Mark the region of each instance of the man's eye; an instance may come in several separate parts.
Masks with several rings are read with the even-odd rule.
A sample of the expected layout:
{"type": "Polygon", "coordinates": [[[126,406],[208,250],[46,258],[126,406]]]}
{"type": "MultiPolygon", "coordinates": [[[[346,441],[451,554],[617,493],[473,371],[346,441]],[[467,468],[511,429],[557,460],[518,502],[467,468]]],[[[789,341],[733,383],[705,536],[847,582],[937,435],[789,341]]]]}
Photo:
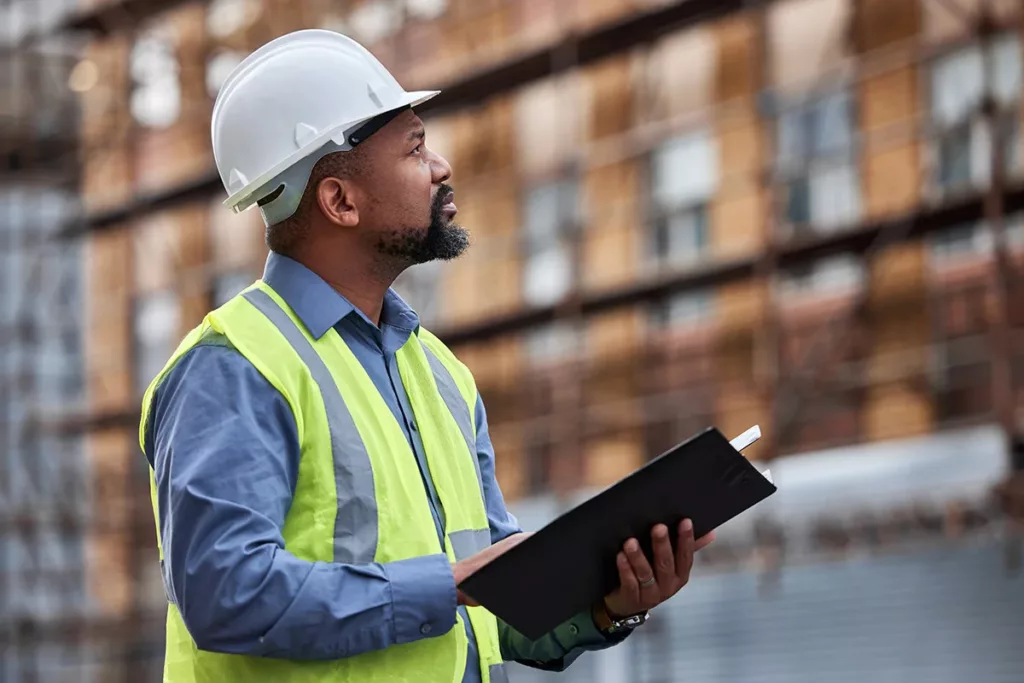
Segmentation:
{"type": "Polygon", "coordinates": [[[423,146],[422,143],[418,145],[412,150],[412,153],[419,153],[422,149],[423,146]]]}

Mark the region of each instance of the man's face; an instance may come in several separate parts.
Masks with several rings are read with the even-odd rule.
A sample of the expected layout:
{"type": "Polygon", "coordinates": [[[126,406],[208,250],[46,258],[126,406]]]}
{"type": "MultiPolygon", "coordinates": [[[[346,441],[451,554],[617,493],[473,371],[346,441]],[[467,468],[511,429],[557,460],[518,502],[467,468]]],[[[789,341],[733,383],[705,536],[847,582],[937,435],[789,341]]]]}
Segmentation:
{"type": "Polygon", "coordinates": [[[439,259],[453,259],[465,251],[469,244],[468,232],[454,221],[456,214],[453,189],[447,183],[452,171],[446,160],[428,149],[422,121],[410,110],[398,116],[366,141],[367,164],[359,184],[365,192],[365,201],[359,212],[365,235],[380,254],[397,260],[407,266],[439,259]]]}

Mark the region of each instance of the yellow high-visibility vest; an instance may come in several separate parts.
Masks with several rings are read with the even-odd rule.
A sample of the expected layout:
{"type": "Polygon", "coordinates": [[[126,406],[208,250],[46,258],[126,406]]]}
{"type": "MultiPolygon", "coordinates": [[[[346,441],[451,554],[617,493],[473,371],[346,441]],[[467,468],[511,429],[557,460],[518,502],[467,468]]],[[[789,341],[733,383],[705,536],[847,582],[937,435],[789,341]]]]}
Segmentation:
{"type": "MultiPolygon", "coordinates": [[[[422,328],[396,353],[400,374],[420,431],[430,474],[445,513],[444,548],[440,544],[416,459],[400,425],[354,354],[333,327],[317,341],[275,290],[259,281],[207,316],[182,342],[144,395],[140,431],[142,449],[154,391],[179,358],[209,333],[222,334],[284,396],[294,415],[301,451],[296,491],[282,530],[286,550],[307,561],[356,563],[389,562],[444,552],[453,563],[491,544],[475,442],[476,385],[469,370],[434,336],[422,328]]],[[[172,683],[266,682],[271,683],[460,683],[465,672],[468,642],[461,614],[449,633],[333,661],[299,661],[214,653],[200,650],[190,636],[176,605],[168,605],[164,682],[172,683]]],[[[467,609],[478,648],[483,683],[502,683],[507,680],[501,659],[496,618],[481,606],[467,609]]],[[[160,547],[155,478],[151,470],[151,489],[160,547]]]]}

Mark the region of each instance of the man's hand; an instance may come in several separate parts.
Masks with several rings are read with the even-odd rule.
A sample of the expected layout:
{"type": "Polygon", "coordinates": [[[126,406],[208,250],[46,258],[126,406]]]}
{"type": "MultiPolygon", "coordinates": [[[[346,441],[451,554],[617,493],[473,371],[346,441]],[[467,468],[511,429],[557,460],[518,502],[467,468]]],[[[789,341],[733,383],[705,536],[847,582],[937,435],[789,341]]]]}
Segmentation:
{"type": "Polygon", "coordinates": [[[688,582],[695,552],[705,547],[714,540],[715,532],[711,532],[699,539],[694,539],[692,522],[686,519],[678,527],[678,544],[674,554],[669,538],[668,528],[663,524],[656,525],[652,530],[654,565],[653,570],[636,539],[629,539],[617,556],[617,563],[620,579],[620,587],[604,599],[605,606],[611,618],[619,618],[641,613],[653,608],[673,596],[688,582]]]}
{"type": "MultiPolygon", "coordinates": [[[[521,532],[510,536],[497,543],[490,546],[484,550],[453,564],[453,570],[456,586],[477,570],[496,558],[527,539],[533,533],[521,532]]],[[[458,605],[475,606],[479,605],[458,589],[457,594],[458,605]]]]}

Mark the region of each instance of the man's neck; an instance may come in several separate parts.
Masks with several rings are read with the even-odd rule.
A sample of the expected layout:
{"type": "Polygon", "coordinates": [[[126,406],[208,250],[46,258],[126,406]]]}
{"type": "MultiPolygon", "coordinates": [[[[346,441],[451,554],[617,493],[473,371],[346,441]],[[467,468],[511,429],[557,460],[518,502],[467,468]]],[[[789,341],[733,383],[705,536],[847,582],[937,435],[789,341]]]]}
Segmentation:
{"type": "Polygon", "coordinates": [[[388,286],[381,287],[375,282],[361,282],[357,286],[320,275],[336,291],[342,295],[379,328],[382,313],[383,301],[388,286]]]}
{"type": "Polygon", "coordinates": [[[349,262],[343,263],[329,262],[322,254],[307,253],[296,255],[292,257],[320,277],[358,309],[379,328],[385,294],[397,276],[393,276],[378,264],[365,265],[349,262]]]}

